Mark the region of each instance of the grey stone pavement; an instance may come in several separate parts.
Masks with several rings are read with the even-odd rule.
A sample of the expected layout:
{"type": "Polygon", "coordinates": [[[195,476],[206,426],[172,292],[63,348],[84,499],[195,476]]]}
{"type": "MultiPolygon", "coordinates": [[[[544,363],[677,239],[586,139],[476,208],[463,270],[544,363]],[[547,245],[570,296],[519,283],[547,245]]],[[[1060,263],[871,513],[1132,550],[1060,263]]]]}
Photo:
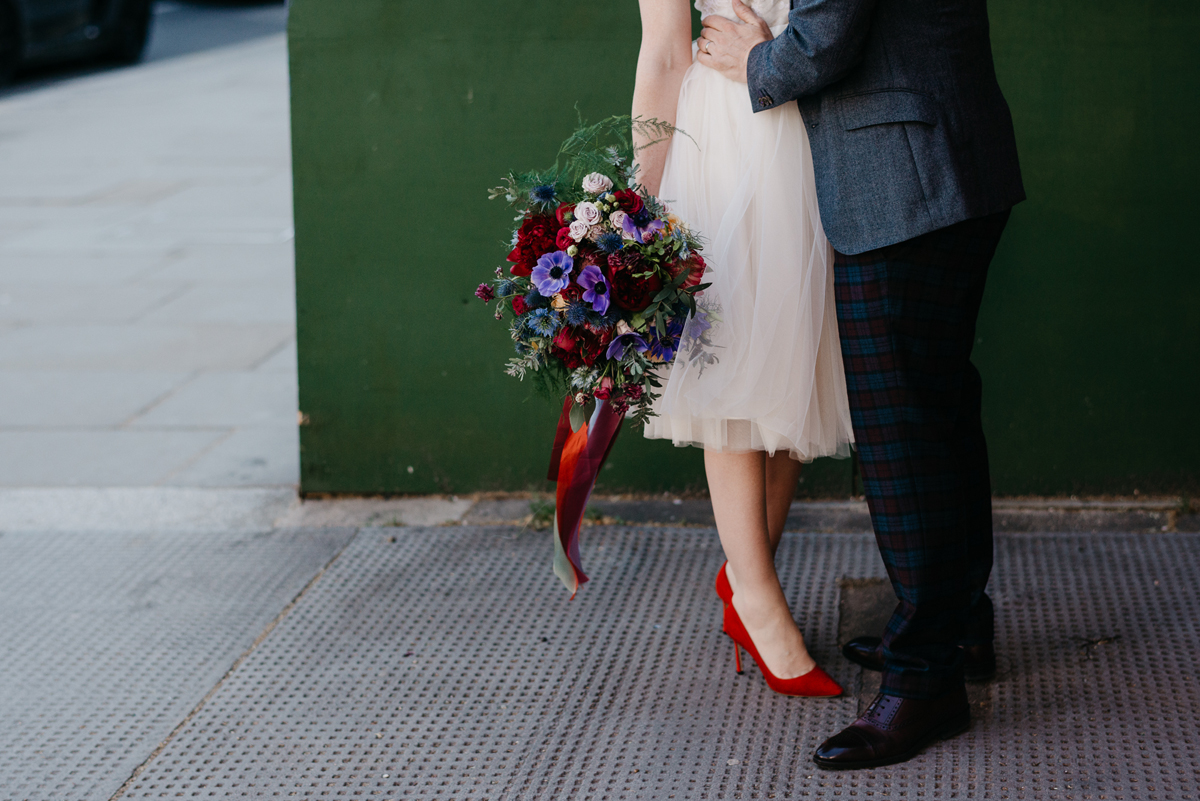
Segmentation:
{"type": "Polygon", "coordinates": [[[297,481],[296,384],[287,76],[284,39],[278,35],[244,45],[95,75],[0,99],[0,424],[0,486],[291,486],[297,481]]]}
{"type": "Polygon", "coordinates": [[[880,626],[892,603],[862,501],[795,504],[778,562],[791,604],[819,660],[849,691],[841,700],[808,701],[772,695],[752,668],[737,677],[710,583],[722,559],[708,503],[699,499],[597,499],[583,538],[584,564],[592,579],[571,602],[550,571],[552,548],[534,497],[298,499],[285,42],[276,34],[190,55],[183,45],[139,68],[62,76],[0,97],[0,643],[0,801],[202,798],[441,799],[1195,799],[1200,797],[1199,526],[1194,507],[1177,500],[999,501],[996,569],[991,589],[999,611],[1000,676],[972,691],[973,729],[902,766],[850,774],[823,774],[807,758],[820,739],[850,721],[872,692],[874,678],[839,658],[838,642],[880,626]]]}

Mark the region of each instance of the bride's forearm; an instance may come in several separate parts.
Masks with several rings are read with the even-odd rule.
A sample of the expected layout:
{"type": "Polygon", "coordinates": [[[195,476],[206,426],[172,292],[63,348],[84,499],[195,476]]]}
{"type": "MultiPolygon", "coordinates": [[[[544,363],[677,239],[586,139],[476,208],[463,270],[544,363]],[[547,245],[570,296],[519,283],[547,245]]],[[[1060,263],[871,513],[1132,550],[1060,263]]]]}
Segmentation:
{"type": "MultiPolygon", "coordinates": [[[[647,120],[656,119],[675,126],[679,92],[691,55],[689,50],[687,63],[681,65],[658,63],[646,66],[642,57],[639,61],[632,106],[632,117],[647,120]]],[[[655,138],[634,132],[634,146],[639,149],[636,159],[639,166],[639,182],[652,194],[658,194],[669,145],[668,139],[640,149],[655,138]]]]}
{"type": "MultiPolygon", "coordinates": [[[[688,0],[640,0],[642,39],[638,60],[632,106],[632,117],[647,120],[655,119],[675,125],[680,88],[684,75],[692,61],[691,36],[691,7],[688,0]]],[[[666,139],[639,151],[635,159],[639,168],[638,181],[652,194],[658,193],[669,144],[666,139]]],[[[654,139],[634,133],[635,148],[641,148],[654,139]]]]}

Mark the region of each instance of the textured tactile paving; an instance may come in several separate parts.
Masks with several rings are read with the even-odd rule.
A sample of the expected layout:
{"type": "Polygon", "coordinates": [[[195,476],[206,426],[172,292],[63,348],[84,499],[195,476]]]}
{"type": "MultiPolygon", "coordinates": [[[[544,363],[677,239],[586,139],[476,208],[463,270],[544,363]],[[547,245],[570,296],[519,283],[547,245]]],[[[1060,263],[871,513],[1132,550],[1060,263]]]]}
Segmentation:
{"type": "MultiPolygon", "coordinates": [[[[1015,535],[999,538],[994,592],[1000,611],[1001,674],[969,733],[929,750],[906,765],[855,774],[816,772],[808,759],[819,740],[853,719],[855,699],[805,700],[776,697],[754,673],[735,676],[710,582],[721,559],[715,533],[703,529],[589,529],[584,561],[594,580],[570,603],[550,574],[547,536],[509,528],[364,530],[288,616],[232,675],[131,786],[123,798],[729,799],[772,798],[917,799],[1196,799],[1200,702],[1197,686],[1200,538],[1187,535],[1015,535]]],[[[882,575],[870,536],[787,535],[779,562],[795,610],[820,661],[853,692],[857,670],[836,656],[838,578],[882,575]]]]}
{"type": "Polygon", "coordinates": [[[264,533],[6,533],[0,536],[0,714],[0,799],[7,801],[66,801],[70,799],[109,799],[212,688],[280,612],[346,543],[352,531],[276,531],[264,533]]]}

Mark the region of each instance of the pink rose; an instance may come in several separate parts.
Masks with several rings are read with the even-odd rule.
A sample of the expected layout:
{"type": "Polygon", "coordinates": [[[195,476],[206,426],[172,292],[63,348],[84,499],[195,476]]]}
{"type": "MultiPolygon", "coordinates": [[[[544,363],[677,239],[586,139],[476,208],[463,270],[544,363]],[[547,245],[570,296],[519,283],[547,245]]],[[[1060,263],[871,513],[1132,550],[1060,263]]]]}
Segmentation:
{"type": "Polygon", "coordinates": [[[607,191],[613,186],[613,182],[606,176],[598,172],[593,172],[584,177],[582,181],[582,188],[587,192],[591,194],[597,195],[607,191]]]}
{"type": "Polygon", "coordinates": [[[598,207],[593,203],[589,201],[584,201],[577,204],[574,213],[576,220],[583,222],[589,227],[597,224],[602,220],[602,215],[598,207]]]}

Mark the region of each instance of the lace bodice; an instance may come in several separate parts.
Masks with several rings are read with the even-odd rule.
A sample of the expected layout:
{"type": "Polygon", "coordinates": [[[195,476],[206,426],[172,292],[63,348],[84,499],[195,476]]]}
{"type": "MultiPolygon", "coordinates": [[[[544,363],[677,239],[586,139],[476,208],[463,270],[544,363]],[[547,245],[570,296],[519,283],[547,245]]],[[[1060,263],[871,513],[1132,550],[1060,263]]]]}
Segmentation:
{"type": "MultiPolygon", "coordinates": [[[[743,0],[767,22],[770,27],[774,28],[787,22],[790,8],[790,0],[743,0]]],[[[731,0],[695,0],[695,6],[702,16],[719,15],[731,19],[737,19],[736,15],[733,10],[731,0]]]]}

